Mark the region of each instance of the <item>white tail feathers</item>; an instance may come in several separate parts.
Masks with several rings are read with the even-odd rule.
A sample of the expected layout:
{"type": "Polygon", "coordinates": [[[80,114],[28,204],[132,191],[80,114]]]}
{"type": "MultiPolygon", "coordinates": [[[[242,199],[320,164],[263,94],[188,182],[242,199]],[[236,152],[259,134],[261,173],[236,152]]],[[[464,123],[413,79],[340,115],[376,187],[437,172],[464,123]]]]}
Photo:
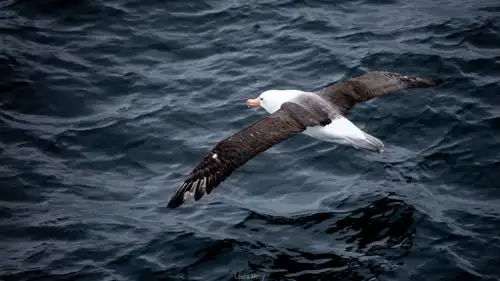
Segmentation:
{"type": "Polygon", "coordinates": [[[381,153],[384,149],[384,145],[382,141],[377,138],[366,133],[364,133],[364,138],[359,139],[357,138],[346,138],[347,141],[354,147],[358,149],[381,153]]]}
{"type": "Polygon", "coordinates": [[[325,126],[308,127],[303,133],[312,137],[325,141],[347,145],[351,145],[358,149],[376,152],[382,152],[384,148],[384,145],[381,140],[364,132],[346,118],[342,116],[335,119],[329,124],[325,126]]]}

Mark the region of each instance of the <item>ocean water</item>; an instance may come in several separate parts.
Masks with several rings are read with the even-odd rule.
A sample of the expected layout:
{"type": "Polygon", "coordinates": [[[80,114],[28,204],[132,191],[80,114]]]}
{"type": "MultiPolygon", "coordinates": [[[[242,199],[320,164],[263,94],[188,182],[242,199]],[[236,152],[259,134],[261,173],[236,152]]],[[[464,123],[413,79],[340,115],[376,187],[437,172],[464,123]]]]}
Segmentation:
{"type": "Polygon", "coordinates": [[[500,119],[500,4],[496,1],[422,1],[270,0],[254,1],[190,0],[182,1],[120,0],[106,1],[0,0],[0,280],[372,280],[500,280],[500,119]],[[377,69],[446,80],[440,87],[401,91],[355,106],[349,118],[363,130],[383,140],[387,149],[381,154],[367,153],[350,147],[326,143],[301,135],[281,143],[248,162],[211,193],[198,202],[189,201],[177,209],[165,208],[169,199],[188,174],[217,142],[266,115],[265,111],[246,108],[245,101],[270,88],[310,90],[377,69]]]}

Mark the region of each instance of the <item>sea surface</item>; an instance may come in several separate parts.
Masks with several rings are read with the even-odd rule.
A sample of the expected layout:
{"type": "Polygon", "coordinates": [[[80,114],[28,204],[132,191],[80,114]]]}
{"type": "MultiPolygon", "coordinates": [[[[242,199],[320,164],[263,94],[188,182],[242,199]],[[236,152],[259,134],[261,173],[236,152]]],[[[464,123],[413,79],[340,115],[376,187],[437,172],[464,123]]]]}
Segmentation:
{"type": "Polygon", "coordinates": [[[107,1],[89,0],[1,0],[0,5],[0,281],[123,280],[413,280],[417,281],[500,280],[500,1],[309,0],[188,0],[184,1],[122,0],[107,1]],[[439,87],[401,91],[360,104],[351,110],[349,117],[361,129],[383,140],[387,149],[379,155],[298,135],[255,157],[199,202],[190,200],[175,210],[165,206],[190,171],[216,143],[266,115],[266,111],[247,108],[245,101],[270,88],[311,90],[376,69],[445,80],[439,87]]]}

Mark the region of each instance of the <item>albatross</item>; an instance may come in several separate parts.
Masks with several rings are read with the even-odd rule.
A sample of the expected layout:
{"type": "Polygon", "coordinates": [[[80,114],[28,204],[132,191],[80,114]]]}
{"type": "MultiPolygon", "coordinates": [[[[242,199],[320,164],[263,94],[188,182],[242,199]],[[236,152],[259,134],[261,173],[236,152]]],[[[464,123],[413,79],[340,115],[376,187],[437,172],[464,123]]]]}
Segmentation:
{"type": "Polygon", "coordinates": [[[327,142],[349,145],[360,150],[381,153],[384,148],[383,141],[363,131],[350,121],[347,117],[349,110],[357,104],[395,91],[413,88],[423,88],[436,86],[442,83],[442,79],[430,79],[396,73],[379,71],[373,71],[360,76],[344,80],[324,87],[317,91],[285,90],[267,90],[254,99],[248,99],[246,103],[251,107],[262,107],[270,114],[216,144],[192,171],[172,196],[167,206],[171,208],[175,208],[183,204],[187,198],[194,195],[195,202],[200,200],[205,194],[209,194],[231,174],[249,160],[273,146],[298,134],[303,134],[327,142]]]}

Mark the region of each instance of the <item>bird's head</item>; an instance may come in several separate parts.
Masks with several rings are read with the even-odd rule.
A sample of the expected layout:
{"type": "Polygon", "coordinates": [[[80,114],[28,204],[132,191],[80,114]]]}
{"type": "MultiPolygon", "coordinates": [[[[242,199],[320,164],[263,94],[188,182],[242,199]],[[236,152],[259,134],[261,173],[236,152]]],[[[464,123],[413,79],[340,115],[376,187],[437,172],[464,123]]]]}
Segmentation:
{"type": "Polygon", "coordinates": [[[297,90],[267,90],[259,95],[256,99],[248,99],[246,103],[250,107],[262,107],[271,114],[280,109],[282,104],[291,100],[297,97],[301,92],[297,90]]]}

